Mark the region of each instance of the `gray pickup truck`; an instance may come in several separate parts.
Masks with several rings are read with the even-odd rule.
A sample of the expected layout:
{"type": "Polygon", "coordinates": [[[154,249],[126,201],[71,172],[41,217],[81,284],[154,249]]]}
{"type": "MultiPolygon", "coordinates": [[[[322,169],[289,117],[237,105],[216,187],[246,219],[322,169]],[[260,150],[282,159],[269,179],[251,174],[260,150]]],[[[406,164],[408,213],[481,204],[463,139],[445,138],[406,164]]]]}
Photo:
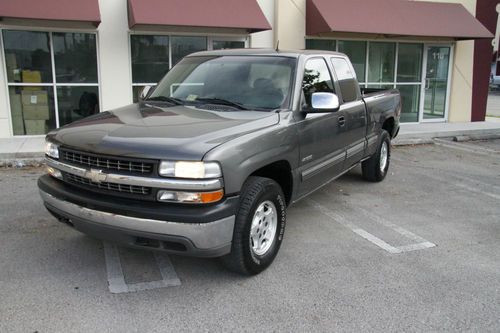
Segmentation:
{"type": "Polygon", "coordinates": [[[139,103],[89,117],[48,133],[46,140],[47,173],[37,181],[46,209],[60,221],[86,234],[135,248],[159,250],[171,253],[205,257],[220,257],[228,268],[242,274],[257,274],[269,266],[277,254],[283,239],[287,207],[361,163],[363,178],[375,182],[383,180],[389,168],[391,140],[398,134],[401,100],[398,90],[360,91],[353,67],[346,55],[324,51],[289,51],[245,49],[195,53],[183,59],[152,89],[143,95],[139,103]]]}

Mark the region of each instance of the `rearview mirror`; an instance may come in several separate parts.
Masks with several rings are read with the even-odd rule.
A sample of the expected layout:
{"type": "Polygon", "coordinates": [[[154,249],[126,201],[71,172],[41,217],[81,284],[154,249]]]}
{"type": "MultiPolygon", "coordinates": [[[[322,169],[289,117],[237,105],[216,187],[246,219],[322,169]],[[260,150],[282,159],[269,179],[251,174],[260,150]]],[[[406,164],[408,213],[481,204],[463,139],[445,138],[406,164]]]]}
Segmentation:
{"type": "Polygon", "coordinates": [[[148,85],[149,86],[144,86],[142,90],[139,95],[139,100],[145,100],[148,96],[153,90],[153,87],[148,85]]]}
{"type": "Polygon", "coordinates": [[[312,112],[330,112],[337,111],[340,107],[340,103],[339,99],[337,95],[333,93],[323,92],[317,92],[312,94],[311,100],[311,104],[312,112]]]}

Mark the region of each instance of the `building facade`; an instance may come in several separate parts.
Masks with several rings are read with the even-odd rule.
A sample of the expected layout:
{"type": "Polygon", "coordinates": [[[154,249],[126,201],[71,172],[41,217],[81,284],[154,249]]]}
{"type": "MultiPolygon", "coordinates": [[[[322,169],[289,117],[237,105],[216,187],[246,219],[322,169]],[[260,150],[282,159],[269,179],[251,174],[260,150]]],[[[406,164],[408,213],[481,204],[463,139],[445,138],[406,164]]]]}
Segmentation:
{"type": "MultiPolygon", "coordinates": [[[[43,135],[53,129],[98,112],[118,108],[136,101],[143,86],[156,84],[167,71],[187,54],[202,50],[249,47],[277,47],[281,49],[315,49],[336,50],[348,54],[353,62],[358,79],[365,87],[398,88],[403,96],[402,122],[468,122],[483,111],[474,109],[473,97],[476,87],[474,64],[478,59],[474,51],[477,40],[485,41],[493,38],[490,32],[474,17],[483,0],[423,2],[412,8],[417,1],[395,0],[238,0],[84,0],[0,0],[0,137],[43,135]],[[413,19],[401,19],[410,12],[413,19]],[[370,8],[366,3],[374,3],[377,7],[370,8]],[[442,6],[444,2],[454,2],[448,6],[442,6]]],[[[485,1],[484,6],[492,6],[493,1],[485,1]]],[[[492,53],[485,55],[485,59],[491,60],[492,53]]],[[[485,75],[486,88],[489,73],[485,75]]]]}

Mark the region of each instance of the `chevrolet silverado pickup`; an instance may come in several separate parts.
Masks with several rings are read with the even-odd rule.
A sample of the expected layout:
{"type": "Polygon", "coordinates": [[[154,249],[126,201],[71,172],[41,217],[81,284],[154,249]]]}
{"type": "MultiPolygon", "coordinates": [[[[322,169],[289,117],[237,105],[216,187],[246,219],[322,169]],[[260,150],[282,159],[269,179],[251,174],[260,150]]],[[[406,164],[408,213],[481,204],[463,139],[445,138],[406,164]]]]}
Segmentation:
{"type": "Polygon", "coordinates": [[[38,182],[41,197],[48,211],[60,221],[88,235],[131,247],[202,257],[220,257],[226,267],[243,275],[257,274],[269,266],[276,256],[283,239],[286,221],[286,207],[361,164],[363,178],[373,182],[383,181],[390,164],[391,141],[398,133],[401,101],[398,90],[360,90],[353,66],[345,54],[323,51],[291,51],[256,49],[239,50],[209,51],[191,54],[175,65],[153,89],[145,90],[139,103],[94,115],[51,132],[46,137],[46,158],[47,172],[38,182]]]}

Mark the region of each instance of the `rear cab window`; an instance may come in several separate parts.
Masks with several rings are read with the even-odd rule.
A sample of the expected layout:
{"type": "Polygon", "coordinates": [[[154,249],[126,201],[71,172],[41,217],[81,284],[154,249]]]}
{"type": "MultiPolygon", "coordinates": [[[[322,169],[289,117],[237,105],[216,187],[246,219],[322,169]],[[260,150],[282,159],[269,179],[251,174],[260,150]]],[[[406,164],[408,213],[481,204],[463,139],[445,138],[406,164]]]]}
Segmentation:
{"type": "Polygon", "coordinates": [[[354,72],[349,64],[346,59],[334,57],[335,58],[331,58],[332,65],[336,74],[344,103],[352,102],[358,100],[359,96],[359,86],[354,72]]]}

